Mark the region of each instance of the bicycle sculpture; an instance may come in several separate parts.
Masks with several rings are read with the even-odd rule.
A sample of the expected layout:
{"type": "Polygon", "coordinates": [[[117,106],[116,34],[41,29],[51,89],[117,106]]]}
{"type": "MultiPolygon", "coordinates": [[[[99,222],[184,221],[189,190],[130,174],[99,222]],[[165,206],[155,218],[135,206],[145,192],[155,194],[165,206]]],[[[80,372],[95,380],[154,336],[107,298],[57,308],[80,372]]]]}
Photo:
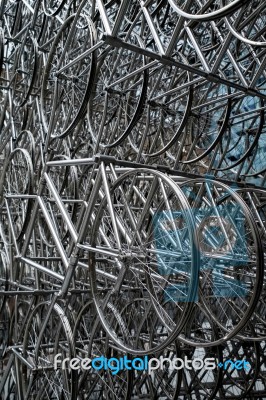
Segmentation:
{"type": "Polygon", "coordinates": [[[261,0],[77,0],[2,0],[0,7],[0,165],[0,392],[3,399],[35,400],[142,399],[266,399],[265,345],[266,341],[264,258],[266,238],[266,174],[265,147],[266,53],[265,2],[261,0]],[[115,371],[115,359],[168,359],[163,368],[119,368],[115,371]],[[95,359],[112,360],[108,368],[94,364],[94,368],[79,368],[77,363],[95,359]],[[178,368],[174,361],[187,362],[196,359],[200,366],[178,368]],[[216,364],[214,369],[201,368],[211,360],[216,364]]]}

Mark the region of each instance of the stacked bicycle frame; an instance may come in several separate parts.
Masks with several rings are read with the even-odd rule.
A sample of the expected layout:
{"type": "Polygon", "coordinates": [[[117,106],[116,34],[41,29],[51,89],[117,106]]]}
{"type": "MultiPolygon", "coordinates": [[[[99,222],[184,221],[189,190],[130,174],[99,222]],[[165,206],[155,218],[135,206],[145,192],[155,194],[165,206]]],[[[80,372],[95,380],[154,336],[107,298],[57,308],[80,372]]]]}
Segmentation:
{"type": "Polygon", "coordinates": [[[3,399],[35,400],[142,399],[266,399],[265,345],[266,341],[264,258],[266,239],[266,164],[265,160],[266,132],[264,120],[266,92],[266,59],[265,2],[261,0],[81,0],[2,0],[0,7],[0,374],[0,392],[3,399]],[[121,368],[114,373],[114,359],[168,359],[162,369],[121,368]],[[113,360],[110,368],[70,368],[64,359],[80,361],[99,357],[113,360]],[[216,368],[173,368],[176,358],[183,360],[197,359],[202,366],[213,358],[216,368]]]}

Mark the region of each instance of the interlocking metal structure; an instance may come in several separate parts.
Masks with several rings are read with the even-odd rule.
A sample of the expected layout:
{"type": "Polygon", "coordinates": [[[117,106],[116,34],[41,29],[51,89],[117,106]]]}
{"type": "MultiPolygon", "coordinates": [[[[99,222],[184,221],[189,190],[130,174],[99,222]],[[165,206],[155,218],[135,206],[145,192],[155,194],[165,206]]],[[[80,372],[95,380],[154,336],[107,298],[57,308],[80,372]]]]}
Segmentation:
{"type": "Polygon", "coordinates": [[[266,341],[264,258],[266,233],[265,214],[266,195],[265,128],[266,70],[266,2],[261,0],[56,0],[2,0],[0,7],[0,154],[1,160],[0,203],[0,394],[4,400],[173,399],[266,399],[265,345],[266,341]],[[143,356],[214,359],[247,360],[250,369],[217,368],[213,370],[174,370],[167,367],[157,371],[123,370],[114,375],[108,370],[77,370],[54,366],[55,355],[60,354],[64,358],[143,356]]]}

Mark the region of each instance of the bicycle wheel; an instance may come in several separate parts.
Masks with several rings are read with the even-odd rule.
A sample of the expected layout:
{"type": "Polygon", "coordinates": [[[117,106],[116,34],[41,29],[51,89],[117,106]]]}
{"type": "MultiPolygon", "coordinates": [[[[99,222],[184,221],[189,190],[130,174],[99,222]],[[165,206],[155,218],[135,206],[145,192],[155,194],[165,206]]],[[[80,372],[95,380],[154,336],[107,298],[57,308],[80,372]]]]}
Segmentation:
{"type": "MultiPolygon", "coordinates": [[[[106,49],[101,55],[98,62],[95,80],[88,105],[88,119],[89,127],[97,152],[99,144],[103,148],[112,148],[122,143],[124,139],[128,136],[136,124],[142,113],[147,91],[148,75],[147,69],[143,71],[135,73],[135,71],[144,66],[146,62],[144,56],[126,48],[116,48],[114,49],[106,49]]],[[[141,42],[137,35],[131,34],[127,40],[131,44],[137,45],[143,47],[141,42]]]]}
{"type": "Polygon", "coordinates": [[[10,316],[10,312],[7,303],[3,303],[1,308],[0,311],[0,354],[1,360],[4,360],[6,356],[6,352],[9,342],[9,336],[10,316]]]}
{"type": "Polygon", "coordinates": [[[177,186],[172,180],[160,172],[143,169],[128,172],[119,177],[110,189],[110,194],[104,197],[101,203],[89,236],[90,244],[89,260],[91,289],[97,312],[104,327],[114,342],[118,344],[120,348],[132,354],[148,354],[165,347],[180,331],[188,319],[197,289],[198,263],[198,250],[193,219],[185,199],[177,186]],[[170,332],[167,338],[161,337],[159,342],[155,344],[149,342],[149,337],[142,333],[143,340],[147,345],[137,350],[130,342],[130,335],[123,336],[123,329],[128,330],[126,321],[121,322],[122,330],[114,331],[114,312],[120,313],[123,305],[136,296],[140,298],[149,298],[154,310],[170,332]],[[181,310],[181,315],[179,321],[173,321],[164,308],[165,298],[171,298],[175,306],[181,310]],[[173,232],[168,232],[167,227],[172,228],[173,232]],[[113,306],[107,307],[110,302],[113,306]]]}
{"type": "Polygon", "coordinates": [[[189,2],[189,12],[186,12],[183,10],[185,5],[183,0],[168,0],[171,6],[178,14],[184,18],[201,22],[206,21],[210,21],[221,18],[233,12],[244,5],[248,0],[232,0],[234,1],[228,0],[222,2],[220,1],[206,1],[199,3],[196,1],[189,2]]]}
{"type": "MultiPolygon", "coordinates": [[[[107,361],[114,358],[119,359],[124,356],[112,343],[101,325],[97,315],[93,301],[89,301],[80,311],[74,329],[73,333],[76,346],[77,355],[83,359],[88,357],[92,360],[96,358],[105,358],[107,361]]],[[[93,370],[81,370],[78,379],[78,394],[82,400],[95,399],[95,397],[101,398],[120,399],[131,399],[130,393],[132,384],[131,379],[131,371],[122,369],[117,370],[115,365],[107,369],[102,366],[101,368],[98,361],[97,366],[100,367],[93,370]]]]}
{"type": "Polygon", "coordinates": [[[226,131],[224,135],[224,141],[222,138],[220,145],[222,156],[217,155],[215,165],[213,169],[216,171],[225,171],[236,167],[246,160],[252,153],[252,151],[256,146],[259,140],[264,124],[264,101],[256,97],[246,96],[236,101],[232,107],[228,123],[228,132],[226,131]],[[228,137],[230,138],[228,142],[228,137]]]}
{"type": "Polygon", "coordinates": [[[180,392],[180,400],[185,400],[186,396],[191,399],[197,398],[209,400],[213,400],[217,398],[217,394],[222,382],[222,370],[215,365],[222,359],[222,346],[217,346],[202,347],[201,344],[208,342],[214,342],[217,336],[217,330],[209,316],[199,304],[195,304],[193,312],[190,320],[184,329],[184,333],[179,336],[180,343],[180,351],[182,359],[186,358],[190,360],[188,364],[188,368],[182,370],[182,384],[180,392]],[[208,369],[211,363],[214,363],[215,367],[214,369],[208,369]]]}
{"type": "Polygon", "coordinates": [[[37,44],[36,40],[27,33],[26,32],[25,38],[22,39],[22,44],[16,47],[14,58],[13,70],[12,70],[10,78],[11,87],[14,104],[19,107],[25,105],[28,100],[33,88],[34,82],[35,82],[38,70],[38,59],[37,44]]]}
{"type": "Polygon", "coordinates": [[[17,35],[21,29],[22,27],[22,13],[23,3],[19,1],[20,2],[18,2],[7,1],[2,3],[3,9],[3,18],[5,22],[3,25],[4,25],[4,32],[6,36],[10,36],[13,37],[17,35]]]}
{"type": "Polygon", "coordinates": [[[4,203],[4,198],[6,195],[15,196],[14,198],[8,198],[7,202],[9,207],[11,222],[12,223],[16,239],[20,241],[24,235],[27,223],[30,216],[31,200],[26,198],[18,197],[27,194],[31,194],[33,178],[33,170],[31,158],[28,152],[23,149],[15,149],[6,160],[0,180],[0,200],[2,213],[6,214],[6,206],[4,203]]]}
{"type": "Polygon", "coordinates": [[[50,302],[44,302],[37,305],[30,316],[27,323],[23,343],[22,355],[28,363],[21,362],[22,386],[24,398],[31,399],[53,399],[72,400],[76,399],[76,370],[62,366],[60,362],[55,366],[55,356],[61,352],[61,360],[68,357],[70,360],[75,357],[75,351],[72,333],[69,323],[61,307],[57,303],[52,306],[50,302]],[[44,331],[42,330],[44,322],[46,323],[44,331]],[[39,346],[37,350],[36,346],[39,340],[39,346]],[[48,321],[46,316],[50,313],[48,321]]]}
{"type": "Polygon", "coordinates": [[[21,346],[23,342],[25,329],[28,319],[30,315],[33,310],[36,299],[33,295],[30,299],[22,295],[17,296],[9,299],[8,305],[10,312],[10,321],[8,335],[8,345],[11,346],[17,345],[21,346]]]}
{"type": "Polygon", "coordinates": [[[264,263],[262,246],[257,226],[247,206],[235,191],[224,184],[206,179],[196,179],[181,185],[192,210],[196,221],[200,244],[201,258],[199,299],[213,320],[214,324],[220,327],[220,336],[213,344],[219,344],[233,337],[246,326],[256,307],[262,290],[263,280],[263,267],[264,263]]]}
{"type": "MultiPolygon", "coordinates": [[[[266,230],[265,231],[266,223],[265,216],[266,198],[266,194],[265,190],[256,188],[236,188],[236,191],[241,197],[245,202],[249,209],[252,214],[257,226],[261,240],[263,248],[264,250],[265,246],[266,230]]],[[[265,300],[264,302],[265,293],[264,286],[263,288],[259,300],[253,313],[250,319],[249,325],[238,334],[238,338],[244,341],[248,341],[250,340],[259,342],[266,339],[266,326],[265,319],[262,317],[265,313],[265,300]]],[[[265,281],[265,271],[263,280],[265,281]]]]}
{"type": "Polygon", "coordinates": [[[136,152],[141,153],[144,158],[149,161],[161,155],[174,146],[181,134],[187,122],[189,115],[193,98],[193,87],[189,85],[189,78],[188,74],[178,68],[168,67],[157,67],[150,71],[150,75],[148,89],[148,99],[141,119],[132,132],[129,138],[132,146],[136,152]]]}
{"type": "Polygon", "coordinates": [[[266,133],[264,127],[260,133],[260,134],[257,145],[247,157],[243,163],[243,166],[241,170],[241,174],[240,174],[245,180],[260,179],[261,179],[266,170],[266,166],[264,154],[265,150],[265,141],[266,137],[265,135],[266,133]]]}
{"type": "Polygon", "coordinates": [[[8,262],[7,257],[4,251],[1,250],[0,255],[0,290],[1,294],[0,301],[0,313],[6,301],[6,297],[4,294],[4,292],[8,290],[9,286],[8,280],[9,278],[8,262]]]}
{"type": "Polygon", "coordinates": [[[227,126],[231,109],[231,100],[227,98],[228,94],[228,89],[223,85],[215,83],[205,83],[203,86],[202,84],[195,88],[195,93],[189,119],[184,132],[188,137],[184,145],[183,157],[180,161],[185,164],[195,163],[207,157],[220,141],[227,126]]]}
{"type": "Polygon", "coordinates": [[[10,312],[8,305],[8,297],[3,293],[9,289],[9,282],[10,274],[8,260],[6,255],[4,251],[0,251],[0,291],[1,295],[0,300],[0,357],[2,361],[5,355],[9,340],[10,312]]]}
{"type": "Polygon", "coordinates": [[[255,384],[259,374],[260,360],[260,345],[251,341],[244,342],[234,339],[226,342],[222,347],[223,365],[221,368],[223,375],[221,385],[216,397],[218,399],[228,399],[233,400],[249,398],[250,393],[255,384]],[[238,362],[242,363],[241,368],[237,369],[232,367],[232,363],[238,362]]]}
{"type": "Polygon", "coordinates": [[[243,43],[256,47],[266,47],[265,28],[265,10],[262,3],[258,2],[252,4],[248,4],[237,12],[233,13],[226,18],[226,24],[232,34],[239,40],[243,43]]]}
{"type": "Polygon", "coordinates": [[[64,22],[56,36],[51,49],[49,53],[43,77],[41,92],[41,111],[42,119],[45,131],[49,133],[52,138],[62,138],[73,132],[79,122],[85,117],[87,103],[94,79],[96,64],[96,52],[94,51],[86,56],[82,56],[87,49],[93,46],[96,42],[96,33],[92,22],[88,17],[84,17],[79,11],[75,14],[71,16],[64,22]],[[86,25],[84,29],[78,25],[85,19],[86,25]],[[72,66],[70,61],[76,60],[72,66]]]}
{"type": "MultiPolygon", "coordinates": [[[[147,370],[135,369],[133,372],[133,379],[132,398],[156,397],[171,400],[176,400],[179,398],[182,376],[181,370],[175,370],[170,363],[176,358],[181,356],[179,345],[178,341],[173,341],[167,345],[164,349],[157,353],[152,354],[152,358],[156,358],[160,360],[164,357],[167,361],[159,368],[147,373],[147,370]]],[[[158,342],[159,336],[168,336],[168,332],[166,327],[154,312],[152,307],[148,299],[141,298],[137,298],[125,306],[121,313],[121,317],[127,319],[127,323],[131,334],[138,346],[145,345],[142,338],[142,333],[146,328],[146,334],[148,334],[151,342],[158,342]]]]}
{"type": "Polygon", "coordinates": [[[33,135],[30,131],[26,130],[23,131],[22,130],[16,139],[14,147],[17,148],[21,148],[27,150],[31,157],[32,163],[34,163],[35,159],[34,155],[35,153],[35,140],[33,135]]]}

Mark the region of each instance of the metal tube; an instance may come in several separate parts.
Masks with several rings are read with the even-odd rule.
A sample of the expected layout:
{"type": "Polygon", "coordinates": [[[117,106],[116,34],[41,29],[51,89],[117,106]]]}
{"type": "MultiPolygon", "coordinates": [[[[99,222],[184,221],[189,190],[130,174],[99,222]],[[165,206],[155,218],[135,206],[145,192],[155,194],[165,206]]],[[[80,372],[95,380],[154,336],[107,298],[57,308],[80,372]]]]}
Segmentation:
{"type": "Polygon", "coordinates": [[[65,280],[63,279],[65,278],[61,275],[47,268],[42,266],[34,261],[28,258],[24,257],[20,257],[19,260],[23,262],[44,273],[57,279],[61,281],[65,280]]]}
{"type": "Polygon", "coordinates": [[[54,225],[45,205],[44,201],[39,195],[38,200],[38,202],[41,208],[47,224],[54,240],[56,246],[62,258],[62,261],[65,267],[68,268],[69,262],[64,249],[56,231],[54,225]]]}
{"type": "Polygon", "coordinates": [[[71,236],[72,236],[72,238],[75,243],[77,242],[78,234],[76,230],[62,201],[49,175],[45,171],[44,176],[44,177],[47,183],[49,189],[54,198],[57,205],[62,215],[64,221],[67,225],[71,236]]]}

